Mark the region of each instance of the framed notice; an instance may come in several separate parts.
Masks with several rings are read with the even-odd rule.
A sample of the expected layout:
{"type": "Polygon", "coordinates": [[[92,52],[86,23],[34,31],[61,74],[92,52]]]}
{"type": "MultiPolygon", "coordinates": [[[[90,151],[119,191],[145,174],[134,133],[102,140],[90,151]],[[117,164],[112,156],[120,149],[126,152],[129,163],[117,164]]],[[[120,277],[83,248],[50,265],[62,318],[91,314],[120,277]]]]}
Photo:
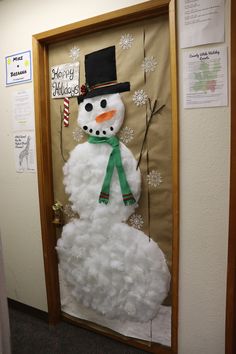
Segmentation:
{"type": "Polygon", "coordinates": [[[22,52],[10,55],[10,56],[5,57],[6,75],[6,86],[24,83],[32,81],[31,55],[31,51],[30,50],[28,51],[22,52]]]}

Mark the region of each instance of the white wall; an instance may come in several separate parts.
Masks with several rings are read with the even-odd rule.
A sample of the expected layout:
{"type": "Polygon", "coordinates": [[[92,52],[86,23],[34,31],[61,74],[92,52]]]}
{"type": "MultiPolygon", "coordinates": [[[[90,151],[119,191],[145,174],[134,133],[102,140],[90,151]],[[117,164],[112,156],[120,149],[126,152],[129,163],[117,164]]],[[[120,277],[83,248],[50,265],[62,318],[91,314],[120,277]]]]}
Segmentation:
{"type": "MultiPolygon", "coordinates": [[[[229,181],[230,116],[228,107],[188,110],[182,109],[183,68],[181,62],[182,50],[179,49],[180,125],[180,249],[179,354],[224,354],[225,305],[226,279],[229,181]]],[[[37,187],[37,178],[35,174],[15,174],[11,122],[11,101],[13,92],[20,89],[32,88],[32,83],[5,88],[4,57],[16,52],[30,49],[32,34],[141,2],[137,0],[98,1],[94,0],[86,1],[72,0],[66,3],[62,0],[43,0],[39,1],[27,0],[0,0],[0,27],[1,39],[0,92],[1,102],[0,155],[1,166],[0,175],[0,227],[2,235],[8,291],[8,297],[46,311],[46,297],[40,229],[37,187]]],[[[226,30],[229,37],[229,3],[226,4],[227,21],[226,30]]]]}

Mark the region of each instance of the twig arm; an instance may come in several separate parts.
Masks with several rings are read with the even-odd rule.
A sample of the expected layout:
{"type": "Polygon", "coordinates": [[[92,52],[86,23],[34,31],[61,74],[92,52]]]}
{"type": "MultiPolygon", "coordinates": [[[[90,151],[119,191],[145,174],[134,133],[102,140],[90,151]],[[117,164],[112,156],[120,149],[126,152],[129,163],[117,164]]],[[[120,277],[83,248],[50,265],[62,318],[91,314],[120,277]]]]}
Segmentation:
{"type": "Polygon", "coordinates": [[[163,105],[155,111],[157,103],[157,100],[155,100],[153,107],[152,109],[151,106],[151,102],[149,98],[149,103],[151,114],[147,124],[143,140],[140,152],[139,158],[137,163],[136,170],[137,170],[139,166],[141,161],[142,155],[143,150],[147,135],[150,124],[153,116],[159,113],[165,106],[166,105],[163,105]]]}

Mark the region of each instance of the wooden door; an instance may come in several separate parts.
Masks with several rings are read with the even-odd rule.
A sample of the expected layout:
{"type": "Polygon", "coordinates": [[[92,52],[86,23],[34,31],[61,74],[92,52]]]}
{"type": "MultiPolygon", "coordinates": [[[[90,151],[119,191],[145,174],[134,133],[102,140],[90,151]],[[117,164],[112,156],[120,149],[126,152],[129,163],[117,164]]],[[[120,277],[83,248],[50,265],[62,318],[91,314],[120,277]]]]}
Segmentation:
{"type": "MultiPolygon", "coordinates": [[[[134,345],[141,347],[148,351],[160,353],[177,352],[177,335],[178,271],[178,153],[177,95],[177,82],[175,30],[175,5],[174,1],[151,1],[134,6],[56,29],[33,36],[34,68],[35,100],[36,125],[37,141],[37,151],[39,186],[40,208],[44,257],[48,304],[49,316],[50,322],[55,324],[60,320],[61,316],[65,319],[78,323],[82,326],[95,329],[104,333],[104,329],[89,324],[85,321],[76,320],[65,314],[61,314],[60,295],[58,274],[57,255],[55,249],[57,238],[57,231],[52,223],[53,217],[53,213],[52,206],[55,201],[53,181],[53,172],[51,122],[50,102],[49,69],[49,56],[50,46],[74,39],[82,36],[89,35],[102,30],[109,29],[143,20],[151,20],[165,14],[169,17],[170,50],[172,126],[172,183],[173,187],[172,200],[172,225],[173,227],[172,238],[172,335],[171,348],[164,347],[154,343],[141,343],[131,339],[128,341],[134,345]]],[[[122,341],[127,339],[112,332],[106,331],[105,334],[122,341]]]]}

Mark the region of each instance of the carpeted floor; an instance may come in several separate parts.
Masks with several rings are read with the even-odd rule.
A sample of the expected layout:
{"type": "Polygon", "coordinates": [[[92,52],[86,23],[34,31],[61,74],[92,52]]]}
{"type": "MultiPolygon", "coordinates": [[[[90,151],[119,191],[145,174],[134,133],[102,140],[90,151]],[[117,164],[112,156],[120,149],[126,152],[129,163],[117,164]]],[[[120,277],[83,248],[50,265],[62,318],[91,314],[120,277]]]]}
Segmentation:
{"type": "Polygon", "coordinates": [[[105,337],[63,322],[54,327],[48,326],[47,322],[38,318],[22,312],[16,309],[10,308],[9,311],[11,331],[12,354],[93,354],[144,354],[146,352],[109,339],[105,337]]]}

